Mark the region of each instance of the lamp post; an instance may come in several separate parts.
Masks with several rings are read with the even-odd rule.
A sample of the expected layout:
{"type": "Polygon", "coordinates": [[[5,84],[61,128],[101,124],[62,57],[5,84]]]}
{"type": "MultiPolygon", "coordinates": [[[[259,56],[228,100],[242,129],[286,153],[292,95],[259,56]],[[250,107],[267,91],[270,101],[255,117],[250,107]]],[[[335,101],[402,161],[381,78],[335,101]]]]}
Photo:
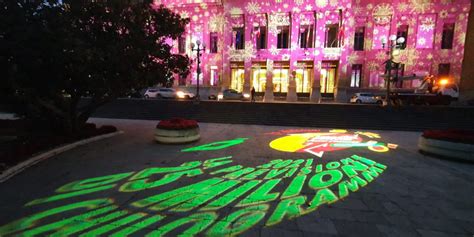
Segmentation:
{"type": "Polygon", "coordinates": [[[202,43],[202,45],[200,40],[196,40],[196,44],[192,43],[191,44],[191,49],[192,51],[196,51],[197,55],[197,80],[196,97],[195,96],[196,101],[199,101],[200,99],[199,89],[199,85],[201,70],[200,64],[201,62],[200,57],[202,56],[202,52],[204,51],[206,47],[204,43],[202,43]]]}
{"type": "Polygon", "coordinates": [[[389,55],[389,59],[386,66],[387,74],[386,96],[385,102],[386,106],[390,106],[390,85],[391,75],[392,65],[394,57],[393,53],[395,49],[405,42],[405,38],[403,37],[399,37],[398,40],[396,35],[391,35],[387,41],[386,37],[381,38],[382,45],[384,49],[388,46],[389,52],[388,50],[389,55]]]}

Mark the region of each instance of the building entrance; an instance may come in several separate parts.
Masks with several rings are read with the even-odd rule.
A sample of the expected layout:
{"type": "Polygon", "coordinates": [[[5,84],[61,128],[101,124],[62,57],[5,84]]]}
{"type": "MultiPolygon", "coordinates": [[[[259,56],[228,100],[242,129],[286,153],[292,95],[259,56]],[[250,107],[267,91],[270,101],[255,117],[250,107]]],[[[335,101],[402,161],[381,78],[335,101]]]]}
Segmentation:
{"type": "Polygon", "coordinates": [[[324,97],[333,97],[334,95],[334,89],[336,81],[337,76],[338,62],[336,61],[323,61],[321,65],[320,86],[321,84],[321,96],[324,97]]]}

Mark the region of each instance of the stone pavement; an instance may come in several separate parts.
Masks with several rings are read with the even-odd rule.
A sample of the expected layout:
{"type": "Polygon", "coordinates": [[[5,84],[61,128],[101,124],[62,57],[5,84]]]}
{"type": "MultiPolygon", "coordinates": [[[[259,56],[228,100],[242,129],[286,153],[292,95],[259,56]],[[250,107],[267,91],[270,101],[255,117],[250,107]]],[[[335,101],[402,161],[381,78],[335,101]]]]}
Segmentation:
{"type": "Polygon", "coordinates": [[[472,236],[474,232],[474,165],[441,160],[421,155],[417,152],[416,143],[420,132],[408,132],[328,129],[201,123],[201,140],[187,145],[160,145],[152,141],[155,121],[94,119],[97,124],[112,124],[125,131],[122,135],[83,146],[59,155],[35,166],[0,185],[0,236],[47,235],[57,232],[58,236],[82,234],[86,236],[107,235],[123,236],[128,234],[137,236],[165,234],[169,235],[186,234],[209,235],[239,234],[246,236],[472,236]],[[214,145],[198,147],[210,143],[214,145]]]}

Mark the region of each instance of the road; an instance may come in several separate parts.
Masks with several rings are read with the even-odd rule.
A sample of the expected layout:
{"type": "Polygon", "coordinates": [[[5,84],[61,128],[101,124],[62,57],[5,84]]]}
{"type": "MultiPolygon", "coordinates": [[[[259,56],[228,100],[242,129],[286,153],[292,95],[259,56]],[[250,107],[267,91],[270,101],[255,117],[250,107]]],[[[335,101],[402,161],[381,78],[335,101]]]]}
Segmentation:
{"type": "Polygon", "coordinates": [[[275,103],[227,102],[203,101],[198,105],[190,101],[120,99],[99,109],[93,116],[103,118],[137,119],[148,120],[158,120],[179,117],[198,120],[200,122],[269,125],[338,128],[351,128],[406,131],[422,131],[426,129],[456,128],[463,129],[473,129],[474,107],[419,106],[415,106],[384,108],[373,105],[325,104],[296,103],[292,104],[279,102],[275,103]]]}

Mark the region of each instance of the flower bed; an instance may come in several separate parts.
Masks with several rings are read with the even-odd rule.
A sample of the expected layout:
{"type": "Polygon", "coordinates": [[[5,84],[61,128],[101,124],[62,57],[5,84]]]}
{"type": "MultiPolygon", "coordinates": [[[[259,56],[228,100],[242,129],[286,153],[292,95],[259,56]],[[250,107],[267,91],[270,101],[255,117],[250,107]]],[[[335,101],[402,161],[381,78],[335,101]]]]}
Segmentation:
{"type": "Polygon", "coordinates": [[[419,139],[418,144],[419,149],[423,152],[440,156],[450,158],[465,160],[470,161],[474,161],[474,131],[462,130],[449,129],[447,130],[429,130],[425,131],[419,139]]]}
{"type": "Polygon", "coordinates": [[[155,132],[155,140],[161,143],[176,144],[192,142],[197,140],[200,138],[199,127],[197,121],[193,120],[188,120],[180,118],[172,118],[174,119],[160,121],[156,127],[155,132]]]}
{"type": "Polygon", "coordinates": [[[452,142],[470,144],[474,144],[474,131],[464,130],[452,129],[448,129],[446,130],[427,130],[423,132],[422,136],[429,139],[434,139],[448,141],[452,142]]]}

